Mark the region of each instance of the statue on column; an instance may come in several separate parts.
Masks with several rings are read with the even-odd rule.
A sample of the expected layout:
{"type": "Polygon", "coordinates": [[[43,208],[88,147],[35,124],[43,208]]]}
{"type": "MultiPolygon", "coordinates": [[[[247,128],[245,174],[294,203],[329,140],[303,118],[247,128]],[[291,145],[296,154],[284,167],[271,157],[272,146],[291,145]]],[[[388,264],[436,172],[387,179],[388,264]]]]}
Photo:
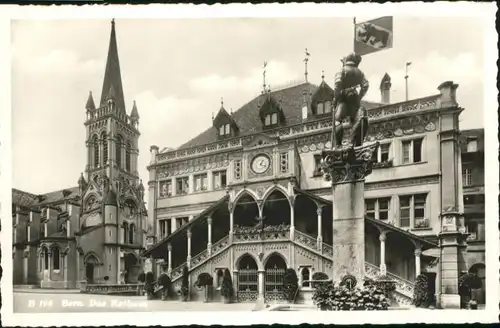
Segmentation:
{"type": "Polygon", "coordinates": [[[361,61],[361,56],[352,53],[342,59],[343,66],[340,72],[337,73],[335,77],[333,107],[335,112],[334,125],[334,131],[336,139],[336,144],[332,147],[341,147],[344,137],[347,137],[348,144],[352,147],[361,146],[367,133],[368,127],[368,122],[366,110],[361,104],[361,100],[366,94],[369,88],[369,84],[365,77],[363,71],[358,68],[361,61]],[[345,136],[348,129],[351,129],[350,136],[345,136]]]}

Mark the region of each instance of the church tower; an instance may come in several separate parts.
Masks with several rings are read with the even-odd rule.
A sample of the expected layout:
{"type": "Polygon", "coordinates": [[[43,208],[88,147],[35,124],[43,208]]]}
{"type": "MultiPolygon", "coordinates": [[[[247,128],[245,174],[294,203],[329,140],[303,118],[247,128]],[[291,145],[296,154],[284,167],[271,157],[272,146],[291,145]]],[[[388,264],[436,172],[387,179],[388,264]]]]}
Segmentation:
{"type": "Polygon", "coordinates": [[[114,19],[111,24],[111,31],[109,47],[100,101],[96,105],[91,91],[86,104],[87,118],[85,124],[87,132],[87,164],[86,171],[87,181],[91,181],[95,176],[105,174],[118,194],[125,184],[138,185],[139,179],[137,164],[138,160],[138,141],[140,134],[138,129],[139,117],[137,106],[134,100],[130,115],[127,114],[121,76],[114,19]]]}
{"type": "Polygon", "coordinates": [[[127,113],[122,83],[116,35],[114,19],[111,23],[111,32],[102,88],[99,102],[95,102],[91,91],[86,102],[86,139],[87,163],[84,176],[79,181],[82,203],[81,217],[83,234],[88,224],[86,217],[99,213],[100,229],[92,239],[93,245],[82,245],[83,252],[92,251],[97,243],[102,240],[101,254],[97,254],[104,264],[103,271],[99,271],[101,283],[113,284],[136,283],[138,275],[142,269],[142,262],[140,252],[144,245],[146,211],[144,201],[144,186],[139,178],[138,165],[139,114],[136,102],[132,101],[130,114],[127,113]]]}

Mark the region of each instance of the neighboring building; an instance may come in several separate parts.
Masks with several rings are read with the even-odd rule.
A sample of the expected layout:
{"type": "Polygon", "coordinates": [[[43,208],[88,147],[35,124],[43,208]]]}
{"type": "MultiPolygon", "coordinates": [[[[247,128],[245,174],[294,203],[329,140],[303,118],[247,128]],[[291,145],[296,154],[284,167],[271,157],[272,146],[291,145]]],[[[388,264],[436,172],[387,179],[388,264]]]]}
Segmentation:
{"type": "MultiPolygon", "coordinates": [[[[159,274],[162,270],[169,274],[176,289],[180,286],[183,266],[189,267],[191,281],[195,281],[201,272],[213,274],[216,288],[220,287],[223,272],[226,268],[231,272],[238,302],[253,301],[260,297],[270,301],[280,299],[282,276],[286,268],[296,269],[302,288],[298,298],[310,298],[311,280],[317,271],[331,275],[333,253],[332,248],[332,212],[330,183],[324,181],[319,165],[321,150],[331,148],[332,115],[331,111],[332,89],[323,79],[318,86],[307,82],[279,90],[266,90],[232,114],[221,107],[207,130],[175,150],[159,151],[158,146],[151,146],[151,152],[148,211],[148,230],[147,269],[159,274]]],[[[441,189],[457,190],[456,197],[461,199],[461,172],[455,171],[453,181],[441,179],[441,165],[452,164],[461,153],[456,144],[458,134],[458,116],[462,110],[456,102],[456,84],[446,82],[440,85],[438,94],[395,104],[390,103],[390,78],[386,73],[380,85],[382,103],[365,103],[370,120],[367,142],[380,142],[373,173],[366,179],[365,274],[373,278],[385,270],[397,281],[396,298],[401,305],[411,303],[414,278],[423,271],[436,271],[436,259],[421,252],[437,247],[437,236],[441,229],[440,215],[446,204],[441,204],[441,189]]],[[[191,298],[204,297],[193,288],[191,298]]]]}
{"type": "Polygon", "coordinates": [[[75,288],[85,281],[87,285],[135,283],[142,268],[140,253],[144,249],[146,210],[143,200],[144,188],[137,172],[138,154],[138,123],[139,117],[135,101],[130,116],[126,113],[117,48],[114,23],[112,23],[111,37],[101,97],[97,109],[91,93],[86,104],[87,118],[85,124],[87,135],[86,145],[87,153],[87,164],[79,179],[76,187],[39,195],[12,189],[14,285],[38,285],[44,288],[75,288]]]}
{"type": "Polygon", "coordinates": [[[485,228],[485,187],[484,139],[484,129],[474,129],[461,131],[460,142],[462,165],[463,197],[464,206],[465,224],[469,235],[468,239],[467,260],[469,271],[477,274],[483,279],[483,287],[480,294],[477,296],[480,302],[484,303],[485,299],[485,228]]]}

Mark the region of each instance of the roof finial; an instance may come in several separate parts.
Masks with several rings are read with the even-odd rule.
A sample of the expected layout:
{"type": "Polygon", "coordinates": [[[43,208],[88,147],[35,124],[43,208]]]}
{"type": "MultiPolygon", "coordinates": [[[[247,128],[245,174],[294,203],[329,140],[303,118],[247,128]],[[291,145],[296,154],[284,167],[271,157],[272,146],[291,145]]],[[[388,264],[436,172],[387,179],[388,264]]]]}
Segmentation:
{"type": "Polygon", "coordinates": [[[221,99],[221,108],[224,108],[224,101],[222,96],[221,99]]]}
{"type": "Polygon", "coordinates": [[[266,73],[267,61],[264,61],[263,68],[263,92],[261,93],[265,93],[266,91],[266,73]]]}
{"type": "Polygon", "coordinates": [[[307,66],[309,59],[310,54],[307,49],[306,47],[305,50],[305,56],[304,60],[305,68],[305,74],[304,72],[305,78],[305,82],[308,82],[308,73],[307,66]]]}
{"type": "Polygon", "coordinates": [[[324,70],[322,70],[322,76],[321,76],[323,83],[324,81],[325,75],[324,74],[324,70]]]}
{"type": "Polygon", "coordinates": [[[115,21],[114,17],[111,22],[111,23],[114,27],[115,21]]]}
{"type": "Polygon", "coordinates": [[[212,120],[214,120],[214,112],[212,112],[212,120]]]}

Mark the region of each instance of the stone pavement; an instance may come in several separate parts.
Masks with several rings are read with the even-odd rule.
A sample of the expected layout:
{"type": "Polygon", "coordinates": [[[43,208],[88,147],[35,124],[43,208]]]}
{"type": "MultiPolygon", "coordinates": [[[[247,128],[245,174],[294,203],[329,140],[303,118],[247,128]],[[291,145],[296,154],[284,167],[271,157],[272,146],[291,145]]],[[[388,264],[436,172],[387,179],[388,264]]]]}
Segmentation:
{"type": "Polygon", "coordinates": [[[104,312],[145,312],[168,311],[240,311],[248,312],[254,310],[255,304],[251,303],[239,303],[225,304],[221,302],[208,302],[210,303],[196,302],[166,301],[156,300],[146,300],[145,296],[122,296],[94,295],[75,293],[56,293],[14,292],[13,297],[14,313],[47,313],[104,312]]]}

